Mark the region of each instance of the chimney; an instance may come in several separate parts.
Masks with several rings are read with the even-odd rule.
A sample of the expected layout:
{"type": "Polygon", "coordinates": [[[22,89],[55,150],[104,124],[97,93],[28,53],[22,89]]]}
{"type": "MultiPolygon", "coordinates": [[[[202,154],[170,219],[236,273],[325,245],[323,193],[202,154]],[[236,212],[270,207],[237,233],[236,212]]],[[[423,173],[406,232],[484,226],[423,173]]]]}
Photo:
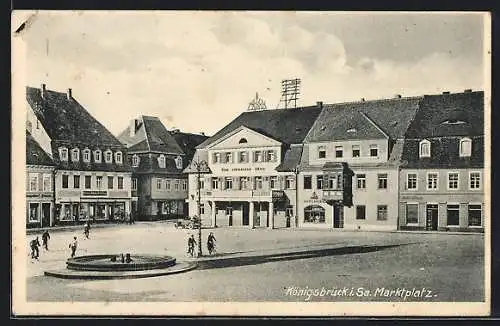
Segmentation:
{"type": "Polygon", "coordinates": [[[135,118],[131,120],[129,128],[130,136],[130,137],[134,137],[136,133],[137,129],[137,118],[136,120],[135,118]]]}
{"type": "Polygon", "coordinates": [[[171,131],[171,133],[178,133],[180,130],[179,129],[174,127],[171,131]]]}
{"type": "Polygon", "coordinates": [[[73,89],[69,88],[67,90],[67,99],[70,100],[72,99],[72,90],[73,89]]]}
{"type": "Polygon", "coordinates": [[[365,102],[365,98],[361,98],[361,101],[364,102],[365,102]]]}
{"type": "Polygon", "coordinates": [[[472,89],[466,89],[465,88],[464,93],[468,93],[472,92],[472,89]]]}
{"type": "Polygon", "coordinates": [[[316,105],[318,108],[322,108],[323,106],[323,102],[322,101],[318,101],[317,100],[316,105]]]}
{"type": "Polygon", "coordinates": [[[205,133],[204,132],[200,132],[200,135],[205,136],[205,133]]]}
{"type": "Polygon", "coordinates": [[[46,88],[46,84],[41,84],[41,97],[44,98],[45,96],[46,88]]]}
{"type": "Polygon", "coordinates": [[[397,94],[396,93],[395,98],[402,98],[402,95],[401,94],[397,94]]]}
{"type": "Polygon", "coordinates": [[[444,95],[447,95],[451,93],[449,91],[445,91],[441,93],[444,95]]]}

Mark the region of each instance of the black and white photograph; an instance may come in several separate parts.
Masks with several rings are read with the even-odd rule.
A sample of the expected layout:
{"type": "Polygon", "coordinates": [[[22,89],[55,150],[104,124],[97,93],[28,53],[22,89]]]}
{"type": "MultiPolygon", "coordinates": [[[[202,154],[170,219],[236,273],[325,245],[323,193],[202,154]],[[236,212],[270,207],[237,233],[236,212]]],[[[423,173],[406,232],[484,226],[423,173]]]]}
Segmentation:
{"type": "Polygon", "coordinates": [[[491,17],[485,12],[191,11],[13,11],[12,16],[12,314],[45,315],[366,316],[485,316],[490,314],[490,193],[491,17]]]}

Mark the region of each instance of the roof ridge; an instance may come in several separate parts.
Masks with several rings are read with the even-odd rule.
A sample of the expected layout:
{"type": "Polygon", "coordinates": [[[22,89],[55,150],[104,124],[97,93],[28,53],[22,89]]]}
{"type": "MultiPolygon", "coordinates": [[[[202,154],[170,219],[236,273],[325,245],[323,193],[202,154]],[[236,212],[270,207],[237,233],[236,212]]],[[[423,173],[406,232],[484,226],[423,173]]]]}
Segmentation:
{"type": "Polygon", "coordinates": [[[376,124],[373,120],[368,117],[368,115],[361,111],[358,112],[367,120],[376,128],[389,139],[390,137],[385,131],[376,124]]]}
{"type": "Polygon", "coordinates": [[[141,115],[140,117],[142,120],[144,128],[145,136],[146,143],[148,148],[148,151],[151,151],[151,147],[149,141],[149,135],[147,130],[145,121],[144,120],[144,115],[141,115]]]}

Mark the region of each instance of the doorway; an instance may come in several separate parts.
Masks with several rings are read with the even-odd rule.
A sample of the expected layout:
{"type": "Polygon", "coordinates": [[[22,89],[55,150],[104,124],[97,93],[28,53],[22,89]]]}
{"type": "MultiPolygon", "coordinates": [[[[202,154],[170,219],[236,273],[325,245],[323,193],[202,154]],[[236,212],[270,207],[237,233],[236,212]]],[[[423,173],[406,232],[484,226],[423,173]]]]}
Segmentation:
{"type": "Polygon", "coordinates": [[[51,204],[49,203],[42,203],[42,227],[50,226],[51,204]]]}
{"type": "Polygon", "coordinates": [[[340,204],[334,204],[333,207],[333,227],[336,228],[343,228],[344,226],[343,206],[340,204]]]}
{"type": "Polygon", "coordinates": [[[438,229],[438,205],[436,204],[427,204],[426,209],[426,230],[434,230],[434,231],[438,229]]]}
{"type": "Polygon", "coordinates": [[[248,226],[249,224],[249,203],[245,202],[242,205],[242,223],[244,226],[248,226]]]}
{"type": "Polygon", "coordinates": [[[232,226],[233,224],[233,208],[231,206],[227,206],[226,209],[226,217],[228,218],[228,222],[229,226],[232,226]]]}

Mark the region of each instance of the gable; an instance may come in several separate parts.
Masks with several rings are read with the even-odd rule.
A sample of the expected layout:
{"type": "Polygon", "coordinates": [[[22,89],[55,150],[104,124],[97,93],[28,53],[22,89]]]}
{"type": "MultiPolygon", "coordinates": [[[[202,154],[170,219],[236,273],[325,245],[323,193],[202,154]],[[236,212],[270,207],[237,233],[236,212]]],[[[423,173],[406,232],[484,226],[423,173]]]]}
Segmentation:
{"type": "Polygon", "coordinates": [[[208,149],[220,149],[237,148],[258,147],[275,146],[279,146],[282,144],[280,142],[246,127],[242,126],[233,132],[220,139],[219,141],[211,145],[208,149]]]}

